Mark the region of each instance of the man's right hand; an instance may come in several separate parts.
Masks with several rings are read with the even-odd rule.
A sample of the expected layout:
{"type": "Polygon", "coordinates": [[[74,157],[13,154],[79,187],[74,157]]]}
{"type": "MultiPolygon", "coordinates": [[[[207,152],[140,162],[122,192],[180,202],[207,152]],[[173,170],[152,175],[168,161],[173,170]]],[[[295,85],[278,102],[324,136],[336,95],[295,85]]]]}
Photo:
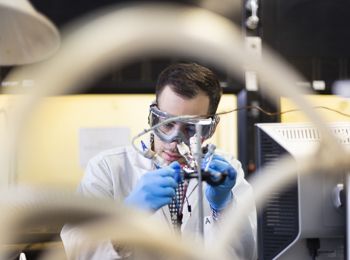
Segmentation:
{"type": "Polygon", "coordinates": [[[155,211],[167,204],[171,203],[172,199],[175,194],[175,190],[178,184],[179,177],[180,173],[180,164],[177,162],[172,162],[169,166],[149,172],[143,175],[139,181],[134,189],[124,201],[126,205],[133,206],[141,209],[155,211]]]}

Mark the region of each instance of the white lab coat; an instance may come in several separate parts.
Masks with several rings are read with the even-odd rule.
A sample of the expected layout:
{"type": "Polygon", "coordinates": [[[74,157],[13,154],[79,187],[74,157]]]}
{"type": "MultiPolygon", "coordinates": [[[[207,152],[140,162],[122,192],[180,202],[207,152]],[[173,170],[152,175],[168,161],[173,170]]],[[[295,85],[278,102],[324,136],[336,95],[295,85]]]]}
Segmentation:
{"type": "MultiPolygon", "coordinates": [[[[99,155],[90,160],[83,178],[78,189],[79,194],[86,196],[106,198],[122,201],[131,192],[142,175],[152,169],[152,162],[136,152],[132,147],[120,147],[100,153],[99,155]]],[[[184,200],[183,215],[183,222],[181,230],[183,235],[187,233],[199,236],[200,232],[198,222],[198,192],[196,180],[191,180],[187,189],[186,195],[188,200],[184,200]],[[191,205],[192,213],[188,212],[188,204],[191,205]]],[[[256,213],[254,209],[245,221],[244,227],[239,235],[241,243],[241,247],[239,253],[242,259],[256,259],[256,213]]],[[[240,162],[232,158],[227,158],[236,170],[238,175],[235,187],[232,189],[233,195],[232,207],[235,207],[238,203],[242,203],[239,195],[243,192],[252,192],[250,185],[246,182],[240,162]]],[[[118,259],[119,257],[111,243],[107,242],[102,244],[92,253],[82,252],[80,259],[118,259]]],[[[206,243],[220,238],[215,237],[215,231],[218,223],[214,223],[211,216],[211,212],[209,204],[203,195],[204,213],[204,238],[206,243]]],[[[70,249],[79,238],[79,235],[75,234],[74,228],[70,227],[66,225],[61,232],[61,237],[65,247],[68,257],[70,249]]],[[[168,206],[165,206],[154,213],[154,217],[158,218],[166,223],[172,228],[168,206]]],[[[251,201],[253,203],[253,194],[251,201]]],[[[203,188],[205,190],[205,183],[203,188]]]]}

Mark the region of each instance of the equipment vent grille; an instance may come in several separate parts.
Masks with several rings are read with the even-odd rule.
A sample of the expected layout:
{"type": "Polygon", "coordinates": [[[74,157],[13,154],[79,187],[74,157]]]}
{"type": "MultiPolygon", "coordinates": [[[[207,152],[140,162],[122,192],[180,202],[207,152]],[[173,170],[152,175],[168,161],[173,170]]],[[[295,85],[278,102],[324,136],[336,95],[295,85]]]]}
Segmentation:
{"type": "MultiPolygon", "coordinates": [[[[284,127],[276,130],[281,135],[286,139],[290,141],[309,141],[313,142],[313,141],[317,142],[321,139],[321,135],[317,129],[313,127],[294,127],[286,128],[288,127],[284,127]]],[[[350,128],[346,127],[331,127],[331,130],[333,133],[338,139],[341,144],[350,144],[350,128]]]]}

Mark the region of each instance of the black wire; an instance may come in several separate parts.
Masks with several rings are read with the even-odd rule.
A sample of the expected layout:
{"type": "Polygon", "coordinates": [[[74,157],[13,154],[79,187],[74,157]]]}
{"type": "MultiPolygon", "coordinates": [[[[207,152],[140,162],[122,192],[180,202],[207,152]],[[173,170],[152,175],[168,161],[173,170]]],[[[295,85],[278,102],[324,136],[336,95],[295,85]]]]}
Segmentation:
{"type": "MultiPolygon", "coordinates": [[[[273,112],[267,111],[259,106],[255,105],[251,106],[248,106],[240,107],[226,111],[215,113],[217,114],[203,115],[197,117],[199,118],[208,117],[212,117],[216,115],[223,115],[242,110],[249,110],[256,109],[265,114],[269,116],[283,115],[284,114],[295,112],[300,112],[303,110],[299,109],[292,109],[279,112],[273,112]]],[[[335,109],[324,106],[314,106],[311,108],[316,109],[323,109],[328,110],[332,112],[337,113],[343,116],[348,117],[350,118],[350,114],[345,113],[335,109]]]]}

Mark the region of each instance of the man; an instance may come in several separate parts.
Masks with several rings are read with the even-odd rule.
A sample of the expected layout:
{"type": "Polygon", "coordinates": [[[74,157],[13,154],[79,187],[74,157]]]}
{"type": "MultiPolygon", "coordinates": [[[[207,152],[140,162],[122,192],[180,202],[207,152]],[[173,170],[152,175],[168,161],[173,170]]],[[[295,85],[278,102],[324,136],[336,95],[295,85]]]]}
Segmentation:
{"type": "MultiPolygon", "coordinates": [[[[162,165],[145,158],[130,147],[118,148],[104,152],[92,159],[87,167],[85,175],[77,191],[84,195],[110,198],[123,201],[126,205],[151,212],[157,217],[169,224],[170,228],[180,229],[183,234],[189,233],[200,235],[198,220],[197,189],[198,184],[196,179],[186,180],[179,180],[179,173],[181,168],[186,162],[179,152],[179,145],[183,143],[190,144],[190,139],[195,133],[194,125],[186,122],[174,122],[164,125],[155,130],[151,137],[150,147],[163,159],[162,165]]],[[[168,67],[160,74],[156,87],[156,101],[150,106],[149,123],[153,125],[173,116],[186,115],[198,115],[205,116],[204,121],[208,122],[202,128],[202,140],[208,139],[214,132],[220,119],[215,115],[222,93],[218,80],[212,71],[197,64],[176,64],[168,67]]],[[[250,191],[250,187],[244,179],[244,175],[240,163],[235,159],[215,154],[211,160],[205,159],[206,167],[212,174],[223,173],[227,174],[225,181],[217,186],[204,184],[204,240],[215,240],[215,231],[226,208],[238,206],[240,192],[250,191]]],[[[241,235],[241,247],[238,251],[241,257],[245,259],[256,259],[256,217],[254,211],[247,218],[241,235]]],[[[106,259],[117,258],[119,252],[117,246],[108,243],[100,247],[87,258],[106,259]]],[[[65,246],[69,246],[69,230],[63,230],[62,237],[65,246]]]]}

